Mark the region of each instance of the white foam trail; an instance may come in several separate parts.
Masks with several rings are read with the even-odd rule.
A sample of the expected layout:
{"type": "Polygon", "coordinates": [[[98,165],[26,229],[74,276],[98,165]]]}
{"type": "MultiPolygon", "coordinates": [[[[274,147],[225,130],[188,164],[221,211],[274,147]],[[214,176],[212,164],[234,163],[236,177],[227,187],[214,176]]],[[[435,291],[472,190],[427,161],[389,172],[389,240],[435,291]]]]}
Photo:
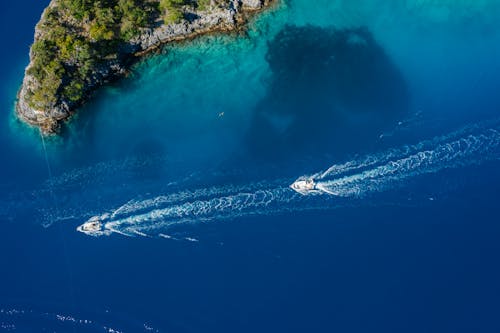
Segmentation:
{"type": "Polygon", "coordinates": [[[105,230],[111,232],[119,232],[123,234],[137,234],[137,231],[144,232],[144,230],[156,229],[171,226],[177,224],[198,221],[206,221],[216,218],[232,217],[242,214],[251,214],[258,211],[265,212],[267,208],[271,209],[276,208],[276,205],[285,204],[299,197],[293,191],[288,188],[276,188],[267,190],[260,190],[252,192],[244,192],[226,196],[214,196],[206,200],[197,200],[169,206],[159,209],[153,209],[140,214],[133,215],[119,219],[112,220],[104,224],[105,230]]]}
{"type": "Polygon", "coordinates": [[[490,159],[494,159],[498,157],[500,142],[500,133],[495,129],[488,129],[480,134],[467,136],[451,142],[439,144],[432,149],[418,152],[396,160],[392,160],[382,165],[351,175],[329,180],[321,178],[317,182],[317,189],[329,195],[344,196],[360,195],[364,193],[384,190],[402,181],[419,175],[433,173],[446,169],[478,164],[490,159]]]}
{"type": "Polygon", "coordinates": [[[189,237],[185,237],[184,239],[189,242],[193,242],[195,243],[199,242],[199,240],[195,238],[189,237]]]}
{"type": "Polygon", "coordinates": [[[316,188],[310,194],[319,192],[324,195],[305,195],[297,193],[288,187],[288,181],[277,187],[262,182],[239,186],[230,186],[214,187],[190,192],[186,191],[140,201],[131,201],[109,214],[96,218],[102,222],[100,235],[108,235],[117,233],[128,236],[159,237],[171,239],[165,232],[176,225],[234,218],[242,216],[263,215],[317,209],[330,209],[341,206],[351,205],[349,198],[356,197],[364,194],[383,191],[398,186],[410,178],[447,169],[478,164],[488,160],[497,159],[500,155],[500,133],[495,122],[492,128],[475,125],[450,134],[382,154],[371,155],[366,158],[336,165],[323,172],[317,173],[313,179],[316,188]]]}
{"type": "Polygon", "coordinates": [[[308,176],[304,176],[304,178],[310,178],[318,181],[323,179],[330,178],[347,174],[352,174],[374,166],[382,165],[391,161],[401,159],[409,155],[418,153],[419,151],[431,150],[438,145],[463,138],[485,129],[498,129],[500,119],[485,121],[464,127],[458,130],[429,140],[425,140],[413,145],[407,145],[380,153],[370,155],[340,164],[334,165],[324,171],[308,176]]]}
{"type": "Polygon", "coordinates": [[[158,237],[170,240],[179,240],[178,238],[165,234],[161,233],[160,234],[159,232],[158,237]]]}
{"type": "Polygon", "coordinates": [[[90,333],[97,332],[120,333],[125,332],[121,329],[125,328],[134,332],[154,332],[158,333],[161,331],[148,323],[134,321],[121,318],[117,320],[109,311],[96,315],[93,319],[86,316],[63,313],[49,310],[41,310],[36,306],[29,306],[24,308],[16,306],[12,307],[0,308],[0,332],[18,332],[47,331],[42,327],[56,327],[60,330],[66,332],[85,332],[90,333]]]}
{"type": "MultiPolygon", "coordinates": [[[[257,182],[252,184],[238,185],[214,186],[214,187],[198,189],[191,191],[182,191],[149,199],[139,200],[131,200],[113,211],[111,213],[110,219],[116,219],[125,216],[129,216],[133,214],[138,214],[144,211],[150,211],[174,204],[180,204],[184,202],[199,200],[221,196],[227,196],[245,192],[254,192],[263,189],[267,187],[271,187],[269,183],[257,182]]],[[[285,181],[284,179],[281,183],[285,181]]]]}

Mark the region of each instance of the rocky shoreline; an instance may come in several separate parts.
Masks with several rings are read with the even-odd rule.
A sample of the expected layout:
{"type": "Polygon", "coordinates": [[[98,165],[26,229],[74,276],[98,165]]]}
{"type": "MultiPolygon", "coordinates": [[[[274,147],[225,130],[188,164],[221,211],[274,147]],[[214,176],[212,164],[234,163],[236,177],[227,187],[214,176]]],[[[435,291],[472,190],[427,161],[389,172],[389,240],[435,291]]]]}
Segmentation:
{"type": "MultiPolygon", "coordinates": [[[[197,36],[210,33],[235,31],[244,28],[250,17],[273,4],[277,0],[228,0],[228,6],[215,8],[205,11],[186,11],[185,15],[188,19],[172,24],[160,24],[152,28],[142,29],[140,34],[129,41],[119,45],[118,56],[114,59],[105,59],[94,67],[82,88],[83,93],[81,97],[76,100],[65,99],[62,95],[58,95],[57,101],[49,108],[38,109],[29,103],[29,95],[41,84],[30,72],[34,60],[33,47],[30,51],[30,63],[26,69],[22,85],[19,91],[16,106],[16,113],[19,119],[32,126],[39,128],[42,134],[47,135],[57,134],[61,128],[61,124],[66,120],[91,97],[93,92],[105,84],[122,77],[127,73],[131,65],[139,60],[144,56],[156,50],[167,43],[191,39],[197,36]]],[[[35,32],[35,42],[43,37],[44,33],[40,28],[44,15],[37,25],[35,32]]],[[[51,7],[56,0],[52,0],[47,8],[51,7]]]]}

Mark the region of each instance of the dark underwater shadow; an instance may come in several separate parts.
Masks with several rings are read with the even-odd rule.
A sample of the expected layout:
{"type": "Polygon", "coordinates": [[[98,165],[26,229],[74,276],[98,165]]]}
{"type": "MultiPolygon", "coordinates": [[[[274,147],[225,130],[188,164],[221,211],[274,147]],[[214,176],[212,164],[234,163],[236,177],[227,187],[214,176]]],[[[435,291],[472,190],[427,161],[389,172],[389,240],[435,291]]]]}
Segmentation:
{"type": "Polygon", "coordinates": [[[267,58],[272,74],[268,93],[258,105],[247,138],[248,151],[251,157],[269,161],[285,161],[298,160],[320,154],[342,155],[347,153],[351,154],[369,147],[379,136],[382,130],[394,122],[396,118],[408,112],[410,101],[409,92],[405,81],[401,73],[372,35],[366,28],[348,29],[322,28],[311,26],[286,26],[269,44],[267,58]]]}

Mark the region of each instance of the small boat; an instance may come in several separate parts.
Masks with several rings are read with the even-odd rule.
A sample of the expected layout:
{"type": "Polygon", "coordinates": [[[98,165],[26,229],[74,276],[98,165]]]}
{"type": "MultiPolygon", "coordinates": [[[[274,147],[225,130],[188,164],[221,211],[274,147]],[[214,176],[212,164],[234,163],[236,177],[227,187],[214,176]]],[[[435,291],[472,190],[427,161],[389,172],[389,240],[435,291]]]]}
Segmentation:
{"type": "Polygon", "coordinates": [[[107,219],[108,215],[105,215],[101,216],[95,216],[91,218],[86,222],[83,224],[77,227],[77,231],[84,233],[91,236],[101,236],[105,234],[106,234],[105,227],[103,220],[107,219]]]}
{"type": "Polygon", "coordinates": [[[293,190],[301,194],[306,195],[320,192],[317,188],[315,183],[313,179],[309,178],[307,179],[300,179],[296,181],[291,185],[290,186],[293,190]]]}

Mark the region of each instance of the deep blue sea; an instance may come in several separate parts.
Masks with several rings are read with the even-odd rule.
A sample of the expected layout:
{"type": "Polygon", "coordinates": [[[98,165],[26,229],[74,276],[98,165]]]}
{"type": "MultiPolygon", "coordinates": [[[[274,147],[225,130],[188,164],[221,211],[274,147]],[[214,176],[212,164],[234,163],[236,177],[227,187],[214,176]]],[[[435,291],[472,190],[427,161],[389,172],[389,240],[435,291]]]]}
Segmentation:
{"type": "Polygon", "coordinates": [[[500,332],[500,291],[500,94],[500,2],[496,0],[287,0],[253,20],[246,34],[207,36],[165,48],[135,65],[128,77],[102,88],[63,129],[59,137],[42,138],[39,133],[16,120],[13,110],[33,38],[33,29],[48,1],[19,0],[0,3],[0,30],[4,42],[0,61],[0,332],[500,332]],[[103,225],[100,235],[87,235],[76,230],[85,222],[98,219],[103,225]],[[296,180],[313,180],[315,189],[302,195],[288,187],[296,180]]]}

